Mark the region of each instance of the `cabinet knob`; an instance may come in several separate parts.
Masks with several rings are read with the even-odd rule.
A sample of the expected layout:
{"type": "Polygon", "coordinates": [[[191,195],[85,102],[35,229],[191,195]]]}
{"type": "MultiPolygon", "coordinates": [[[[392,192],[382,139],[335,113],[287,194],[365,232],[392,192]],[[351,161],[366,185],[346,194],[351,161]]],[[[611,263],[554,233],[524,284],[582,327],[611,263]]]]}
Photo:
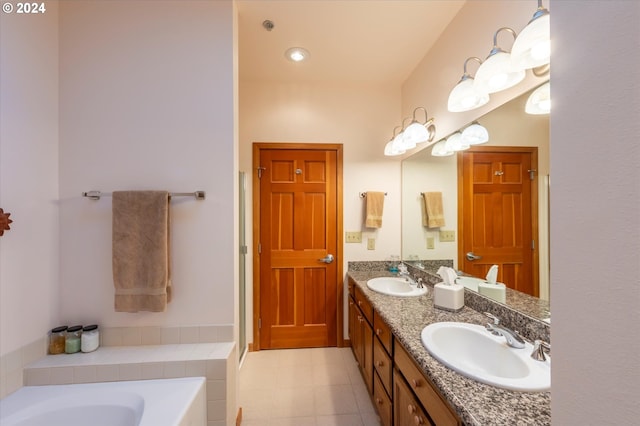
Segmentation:
{"type": "Polygon", "coordinates": [[[381,329],[377,328],[376,331],[376,335],[380,336],[383,332],[381,329]]]}
{"type": "Polygon", "coordinates": [[[420,385],[420,380],[414,379],[412,379],[411,382],[414,388],[416,388],[420,387],[421,383],[420,385]]]}
{"type": "Polygon", "coordinates": [[[423,419],[421,417],[416,415],[414,418],[414,421],[416,425],[422,425],[423,423],[423,419]]]}
{"type": "Polygon", "coordinates": [[[358,305],[358,306],[362,306],[362,301],[360,300],[357,301],[358,305]]]}
{"type": "Polygon", "coordinates": [[[381,361],[377,361],[376,364],[376,366],[381,367],[385,364],[381,361]]]}
{"type": "Polygon", "coordinates": [[[376,402],[378,405],[382,405],[383,402],[381,398],[377,397],[379,398],[376,398],[376,402]]]}
{"type": "Polygon", "coordinates": [[[407,407],[409,414],[413,414],[416,410],[416,408],[411,404],[410,403],[407,407]]]}

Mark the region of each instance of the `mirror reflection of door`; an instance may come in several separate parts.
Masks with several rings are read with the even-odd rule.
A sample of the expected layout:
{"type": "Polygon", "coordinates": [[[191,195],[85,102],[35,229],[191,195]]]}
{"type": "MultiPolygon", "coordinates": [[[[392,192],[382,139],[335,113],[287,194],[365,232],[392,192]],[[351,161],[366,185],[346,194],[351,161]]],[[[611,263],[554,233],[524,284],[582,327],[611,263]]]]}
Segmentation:
{"type": "Polygon", "coordinates": [[[458,263],[460,270],[475,276],[484,277],[492,265],[497,264],[499,268],[498,281],[511,288],[533,296],[539,296],[538,257],[537,242],[538,230],[537,151],[536,147],[475,147],[458,155],[458,222],[459,242],[458,263]]]}
{"type": "Polygon", "coordinates": [[[338,226],[339,146],[293,144],[283,145],[271,149],[261,146],[257,155],[259,159],[259,208],[253,213],[260,216],[254,221],[259,225],[258,280],[259,303],[253,306],[258,309],[259,349],[337,346],[339,321],[339,304],[342,300],[338,284],[338,242],[338,226]]]}

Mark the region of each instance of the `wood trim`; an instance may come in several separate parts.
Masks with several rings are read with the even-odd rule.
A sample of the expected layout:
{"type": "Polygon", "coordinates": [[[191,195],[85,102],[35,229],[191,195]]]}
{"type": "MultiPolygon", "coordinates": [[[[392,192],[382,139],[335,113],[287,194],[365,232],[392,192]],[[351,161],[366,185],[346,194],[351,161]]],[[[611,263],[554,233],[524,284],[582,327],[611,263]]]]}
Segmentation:
{"type": "Polygon", "coordinates": [[[241,426],[242,420],[242,407],[239,407],[238,410],[236,418],[236,426],[241,426]]]}
{"type": "Polygon", "coordinates": [[[343,241],[343,144],[304,143],[254,142],[252,152],[253,159],[252,178],[252,209],[253,273],[253,343],[249,345],[251,351],[260,351],[260,330],[258,326],[260,315],[260,258],[258,254],[258,248],[260,232],[260,195],[259,191],[260,185],[257,171],[260,166],[260,150],[272,149],[323,150],[334,150],[336,154],[336,172],[337,176],[336,203],[337,216],[336,221],[336,260],[336,282],[337,286],[336,303],[336,311],[337,343],[338,347],[343,346],[344,332],[344,316],[343,241]]]}
{"type": "MultiPolygon", "coordinates": [[[[463,152],[479,153],[485,152],[508,153],[531,153],[531,166],[533,170],[536,170],[534,178],[531,182],[531,216],[532,236],[535,236],[537,247],[533,250],[532,263],[532,276],[533,282],[538,284],[534,288],[534,296],[539,297],[540,280],[539,279],[539,245],[540,241],[539,234],[539,217],[538,219],[539,194],[538,187],[539,183],[538,148],[534,147],[491,146],[474,146],[469,149],[462,152],[457,152],[457,176],[458,190],[457,199],[458,209],[457,213],[458,221],[458,235],[461,236],[464,228],[463,211],[463,152]]],[[[458,242],[458,266],[462,263],[465,255],[461,237],[458,242]]]]}

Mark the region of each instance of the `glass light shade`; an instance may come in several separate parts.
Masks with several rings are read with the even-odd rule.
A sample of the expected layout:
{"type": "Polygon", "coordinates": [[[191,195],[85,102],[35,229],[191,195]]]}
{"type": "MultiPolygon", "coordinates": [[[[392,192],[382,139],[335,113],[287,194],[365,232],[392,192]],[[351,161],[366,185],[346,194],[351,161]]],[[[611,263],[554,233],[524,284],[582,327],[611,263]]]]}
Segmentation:
{"type": "Polygon", "coordinates": [[[499,51],[491,55],[481,64],[475,75],[475,85],[478,90],[485,91],[490,94],[507,89],[517,84],[523,80],[525,76],[525,70],[514,71],[511,66],[511,55],[503,51],[499,51]]]}
{"type": "Polygon", "coordinates": [[[462,131],[462,145],[477,145],[485,143],[489,141],[489,135],[487,129],[483,126],[477,123],[473,123],[462,131]]]}
{"type": "Polygon", "coordinates": [[[531,94],[527,100],[525,107],[525,111],[526,113],[535,115],[548,114],[550,113],[551,104],[550,83],[548,82],[535,89],[531,94]]]}
{"type": "Polygon", "coordinates": [[[405,151],[416,147],[416,145],[415,141],[409,140],[405,137],[404,131],[403,131],[394,138],[393,141],[394,148],[397,150],[401,150],[405,151]]]}
{"type": "Polygon", "coordinates": [[[523,70],[545,65],[550,62],[550,16],[548,12],[532,20],[520,33],[513,44],[511,52],[511,61],[514,69],[523,70]]]}
{"type": "Polygon", "coordinates": [[[441,157],[454,155],[454,151],[447,151],[446,148],[446,140],[443,139],[435,144],[434,145],[431,152],[432,156],[441,157]]]}
{"type": "Polygon", "coordinates": [[[385,145],[384,154],[386,156],[395,156],[400,155],[405,153],[405,151],[404,150],[400,150],[395,147],[394,148],[393,140],[391,140],[385,145]]]}
{"type": "Polygon", "coordinates": [[[458,151],[462,151],[470,148],[470,145],[464,143],[462,139],[462,135],[460,132],[456,132],[448,137],[445,144],[445,150],[454,152],[458,151]]]}
{"type": "Polygon", "coordinates": [[[428,141],[430,137],[430,133],[425,126],[417,121],[414,121],[403,131],[405,144],[410,146],[412,143],[414,148],[418,143],[422,143],[428,141]]]}
{"type": "Polygon", "coordinates": [[[448,110],[451,112],[461,112],[471,110],[483,106],[489,102],[489,94],[475,85],[473,78],[467,78],[460,81],[451,91],[448,100],[448,110]]]}

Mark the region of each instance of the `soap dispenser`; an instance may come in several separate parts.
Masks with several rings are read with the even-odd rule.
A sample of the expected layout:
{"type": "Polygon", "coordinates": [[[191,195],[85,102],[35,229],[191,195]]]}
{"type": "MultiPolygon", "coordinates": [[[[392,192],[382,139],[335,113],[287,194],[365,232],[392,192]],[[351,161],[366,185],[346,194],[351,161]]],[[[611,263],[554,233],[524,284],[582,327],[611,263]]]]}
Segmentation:
{"type": "Polygon", "coordinates": [[[461,310],[464,306],[464,286],[454,283],[457,275],[454,269],[447,267],[440,267],[437,272],[443,280],[443,282],[434,285],[434,307],[445,310],[455,312],[461,310]]]}

